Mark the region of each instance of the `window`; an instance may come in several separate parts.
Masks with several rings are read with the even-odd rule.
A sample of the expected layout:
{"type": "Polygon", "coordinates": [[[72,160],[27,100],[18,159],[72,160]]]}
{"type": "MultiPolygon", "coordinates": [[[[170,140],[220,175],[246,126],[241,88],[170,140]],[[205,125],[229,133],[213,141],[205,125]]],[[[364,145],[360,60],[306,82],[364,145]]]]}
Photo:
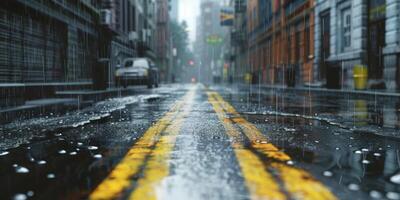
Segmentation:
{"type": "Polygon", "coordinates": [[[350,8],[346,8],[342,10],[341,15],[341,35],[342,33],[341,42],[341,48],[342,52],[349,48],[351,45],[351,10],[350,8]]]}

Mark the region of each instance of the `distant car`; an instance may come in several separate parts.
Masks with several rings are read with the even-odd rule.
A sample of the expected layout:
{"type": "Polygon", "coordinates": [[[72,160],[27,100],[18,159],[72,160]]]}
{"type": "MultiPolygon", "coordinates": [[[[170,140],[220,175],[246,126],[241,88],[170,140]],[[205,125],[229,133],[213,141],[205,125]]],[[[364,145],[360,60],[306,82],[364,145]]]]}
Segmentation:
{"type": "Polygon", "coordinates": [[[158,70],[150,59],[146,58],[129,58],[124,60],[122,67],[115,71],[115,78],[117,87],[123,86],[125,89],[129,85],[147,85],[147,88],[158,87],[159,83],[159,77],[158,70]]]}

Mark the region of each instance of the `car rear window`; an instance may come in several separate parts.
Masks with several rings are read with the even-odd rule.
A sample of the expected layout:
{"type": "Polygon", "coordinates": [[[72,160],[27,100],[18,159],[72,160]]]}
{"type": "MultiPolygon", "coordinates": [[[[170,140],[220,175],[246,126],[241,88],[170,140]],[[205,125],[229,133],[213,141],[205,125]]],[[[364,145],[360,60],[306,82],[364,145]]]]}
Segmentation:
{"type": "Polygon", "coordinates": [[[126,61],[124,66],[127,67],[131,67],[133,63],[133,61],[131,60],[127,60],[129,61],[126,61]]]}

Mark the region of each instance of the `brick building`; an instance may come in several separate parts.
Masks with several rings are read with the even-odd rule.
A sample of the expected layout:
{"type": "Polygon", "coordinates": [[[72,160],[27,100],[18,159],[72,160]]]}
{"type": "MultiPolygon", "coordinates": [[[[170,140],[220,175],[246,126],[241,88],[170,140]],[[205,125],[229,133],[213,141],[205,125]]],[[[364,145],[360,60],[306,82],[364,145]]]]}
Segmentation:
{"type": "Polygon", "coordinates": [[[283,84],[289,78],[298,84],[306,84],[312,82],[312,73],[314,45],[313,46],[314,30],[314,14],[313,10],[314,0],[288,0],[284,1],[276,0],[269,0],[265,1],[255,0],[249,0],[247,7],[248,52],[249,58],[248,65],[253,78],[253,82],[276,84],[283,84]]]}
{"type": "Polygon", "coordinates": [[[168,81],[169,73],[171,65],[171,58],[172,54],[171,49],[170,26],[169,25],[170,21],[169,10],[170,4],[168,0],[157,0],[157,15],[156,19],[157,23],[156,40],[157,65],[160,71],[160,77],[162,81],[168,81]]]}

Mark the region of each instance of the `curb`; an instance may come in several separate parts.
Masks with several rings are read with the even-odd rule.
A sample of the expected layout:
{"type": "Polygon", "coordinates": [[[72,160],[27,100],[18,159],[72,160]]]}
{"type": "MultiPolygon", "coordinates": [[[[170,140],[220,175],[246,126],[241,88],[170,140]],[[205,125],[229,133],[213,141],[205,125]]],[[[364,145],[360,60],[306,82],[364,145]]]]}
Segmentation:
{"type": "MultiPolygon", "coordinates": [[[[286,92],[296,92],[317,93],[324,93],[329,95],[342,96],[348,96],[364,98],[372,99],[381,98],[389,99],[394,100],[400,100],[400,93],[390,92],[378,91],[356,90],[347,90],[333,89],[319,88],[307,87],[309,88],[304,87],[300,87],[294,88],[282,86],[263,85],[259,86],[264,90],[276,90],[281,92],[285,91],[286,92]]],[[[240,87],[249,87],[249,85],[240,85],[240,87]]],[[[257,85],[253,85],[253,87],[257,88],[258,86],[257,85]]]]}

